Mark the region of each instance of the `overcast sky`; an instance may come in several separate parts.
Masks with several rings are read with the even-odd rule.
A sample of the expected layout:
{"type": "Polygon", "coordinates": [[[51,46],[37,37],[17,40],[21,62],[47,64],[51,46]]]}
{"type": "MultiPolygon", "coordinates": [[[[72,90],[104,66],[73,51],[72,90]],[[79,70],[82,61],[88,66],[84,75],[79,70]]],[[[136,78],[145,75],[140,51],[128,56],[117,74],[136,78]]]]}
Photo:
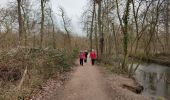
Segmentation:
{"type": "MultiPolygon", "coordinates": [[[[89,0],[50,0],[51,2],[52,8],[54,12],[59,13],[59,6],[62,6],[67,14],[70,19],[71,17],[73,28],[73,30],[80,35],[86,36],[86,33],[82,31],[80,23],[80,19],[81,15],[82,14],[85,7],[86,4],[87,6],[87,1],[89,0]]],[[[0,0],[0,7],[2,7],[6,5],[7,3],[7,2],[11,1],[15,1],[13,0],[0,0]]],[[[61,21],[59,19],[58,23],[60,27],[61,25],[61,21]]]]}

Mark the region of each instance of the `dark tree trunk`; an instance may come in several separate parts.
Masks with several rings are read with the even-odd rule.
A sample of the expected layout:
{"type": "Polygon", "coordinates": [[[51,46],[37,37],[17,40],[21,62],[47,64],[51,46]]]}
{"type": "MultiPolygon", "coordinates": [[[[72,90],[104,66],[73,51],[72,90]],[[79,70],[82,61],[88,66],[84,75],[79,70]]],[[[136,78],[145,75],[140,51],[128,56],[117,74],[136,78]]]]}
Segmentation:
{"type": "Polygon", "coordinates": [[[99,36],[99,40],[100,54],[101,58],[103,54],[103,46],[104,42],[103,44],[104,40],[102,32],[101,21],[101,0],[98,2],[98,24],[99,36]]]}
{"type": "Polygon", "coordinates": [[[92,39],[93,29],[94,18],[95,12],[95,0],[93,6],[92,19],[91,24],[90,37],[90,50],[92,50],[93,46],[93,37],[92,39]]]}
{"type": "Polygon", "coordinates": [[[41,24],[40,35],[41,33],[40,38],[40,48],[42,48],[43,43],[44,29],[44,0],[41,0],[41,24]]]}
{"type": "Polygon", "coordinates": [[[17,0],[18,6],[18,16],[19,30],[19,44],[21,44],[23,31],[23,21],[21,11],[21,1],[23,0],[17,0]]]}
{"type": "Polygon", "coordinates": [[[166,12],[165,16],[166,14],[165,19],[165,27],[166,35],[165,40],[166,38],[166,53],[169,53],[170,46],[169,48],[170,45],[169,40],[170,35],[169,37],[169,15],[170,7],[169,9],[170,3],[170,1],[168,0],[166,0],[165,4],[166,2],[166,12]]]}

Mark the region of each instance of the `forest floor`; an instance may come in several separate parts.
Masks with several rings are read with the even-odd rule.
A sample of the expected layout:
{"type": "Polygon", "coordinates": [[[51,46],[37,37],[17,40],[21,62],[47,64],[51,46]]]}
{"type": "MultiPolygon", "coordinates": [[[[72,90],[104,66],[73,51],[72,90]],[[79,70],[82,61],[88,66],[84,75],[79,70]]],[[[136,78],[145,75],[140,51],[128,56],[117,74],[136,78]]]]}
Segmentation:
{"type": "MultiPolygon", "coordinates": [[[[66,76],[70,78],[64,82],[64,85],[61,81],[55,80],[50,80],[45,87],[34,96],[33,100],[150,100],[150,98],[140,94],[137,94],[126,89],[121,86],[124,84],[135,85],[133,80],[126,77],[127,76],[122,75],[112,74],[105,71],[104,68],[100,67],[96,65],[92,66],[90,63],[90,61],[88,61],[88,62],[83,65],[85,66],[77,66],[73,72],[69,75],[66,76]]],[[[75,62],[78,64],[78,61],[75,62]]]]}

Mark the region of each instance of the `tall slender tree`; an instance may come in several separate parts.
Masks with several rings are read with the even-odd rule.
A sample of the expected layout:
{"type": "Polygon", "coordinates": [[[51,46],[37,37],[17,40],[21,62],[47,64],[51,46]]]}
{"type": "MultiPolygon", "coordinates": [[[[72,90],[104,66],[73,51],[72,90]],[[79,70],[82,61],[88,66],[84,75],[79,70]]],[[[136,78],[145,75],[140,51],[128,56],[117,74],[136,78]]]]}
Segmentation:
{"type": "Polygon", "coordinates": [[[64,46],[68,48],[72,47],[71,46],[71,41],[70,34],[71,20],[72,19],[68,18],[63,8],[61,7],[60,6],[61,15],[63,23],[63,26],[66,33],[65,41],[64,42],[64,46]]]}
{"type": "Polygon", "coordinates": [[[118,0],[116,0],[117,12],[119,19],[119,20],[121,27],[123,35],[123,42],[124,56],[122,64],[122,69],[125,69],[126,67],[128,52],[128,22],[129,18],[130,6],[131,0],[127,0],[124,12],[123,18],[121,19],[119,11],[118,2],[118,0]]]}
{"type": "Polygon", "coordinates": [[[165,17],[165,28],[166,36],[165,34],[166,38],[165,36],[166,42],[166,53],[169,53],[170,45],[169,40],[170,36],[169,29],[169,25],[170,19],[169,14],[170,16],[169,12],[170,14],[170,1],[168,0],[166,0],[165,5],[166,9],[165,14],[166,12],[165,17]]]}
{"type": "Polygon", "coordinates": [[[93,37],[92,37],[94,25],[93,27],[94,23],[95,8],[96,2],[94,0],[93,2],[93,6],[92,17],[91,24],[90,37],[90,48],[92,51],[93,45],[92,47],[93,43],[92,44],[93,41],[93,37]]]}
{"type": "Polygon", "coordinates": [[[103,54],[103,50],[104,40],[102,31],[102,27],[101,23],[102,25],[101,21],[101,17],[102,5],[102,0],[96,0],[96,2],[98,5],[98,26],[99,40],[100,54],[101,58],[103,54]]]}
{"type": "Polygon", "coordinates": [[[19,46],[21,44],[23,31],[23,20],[21,10],[21,4],[22,0],[17,0],[17,2],[18,6],[17,4],[18,10],[18,17],[19,31],[19,46]]]}
{"type": "Polygon", "coordinates": [[[41,24],[40,35],[41,33],[40,38],[40,48],[42,48],[43,43],[44,29],[44,5],[45,1],[44,3],[45,0],[41,0],[41,24]]]}

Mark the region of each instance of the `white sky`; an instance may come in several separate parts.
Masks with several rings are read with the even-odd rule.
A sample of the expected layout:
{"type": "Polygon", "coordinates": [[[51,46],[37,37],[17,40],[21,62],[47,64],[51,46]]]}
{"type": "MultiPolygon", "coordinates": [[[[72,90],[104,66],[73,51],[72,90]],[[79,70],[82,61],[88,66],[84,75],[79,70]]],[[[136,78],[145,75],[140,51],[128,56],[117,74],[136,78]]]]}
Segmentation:
{"type": "MultiPolygon", "coordinates": [[[[81,15],[82,14],[84,9],[82,9],[86,7],[84,6],[87,5],[87,1],[89,0],[50,0],[51,2],[52,8],[55,13],[59,13],[59,6],[62,6],[67,14],[70,19],[71,17],[73,28],[72,30],[78,34],[82,36],[86,36],[86,33],[82,31],[82,28],[80,23],[80,19],[81,15]]],[[[2,7],[6,5],[7,3],[7,2],[11,1],[15,1],[13,0],[0,0],[0,7],[2,7]]],[[[61,25],[60,21],[61,23],[60,19],[59,21],[57,21],[59,25],[60,27],[61,25]]]]}

